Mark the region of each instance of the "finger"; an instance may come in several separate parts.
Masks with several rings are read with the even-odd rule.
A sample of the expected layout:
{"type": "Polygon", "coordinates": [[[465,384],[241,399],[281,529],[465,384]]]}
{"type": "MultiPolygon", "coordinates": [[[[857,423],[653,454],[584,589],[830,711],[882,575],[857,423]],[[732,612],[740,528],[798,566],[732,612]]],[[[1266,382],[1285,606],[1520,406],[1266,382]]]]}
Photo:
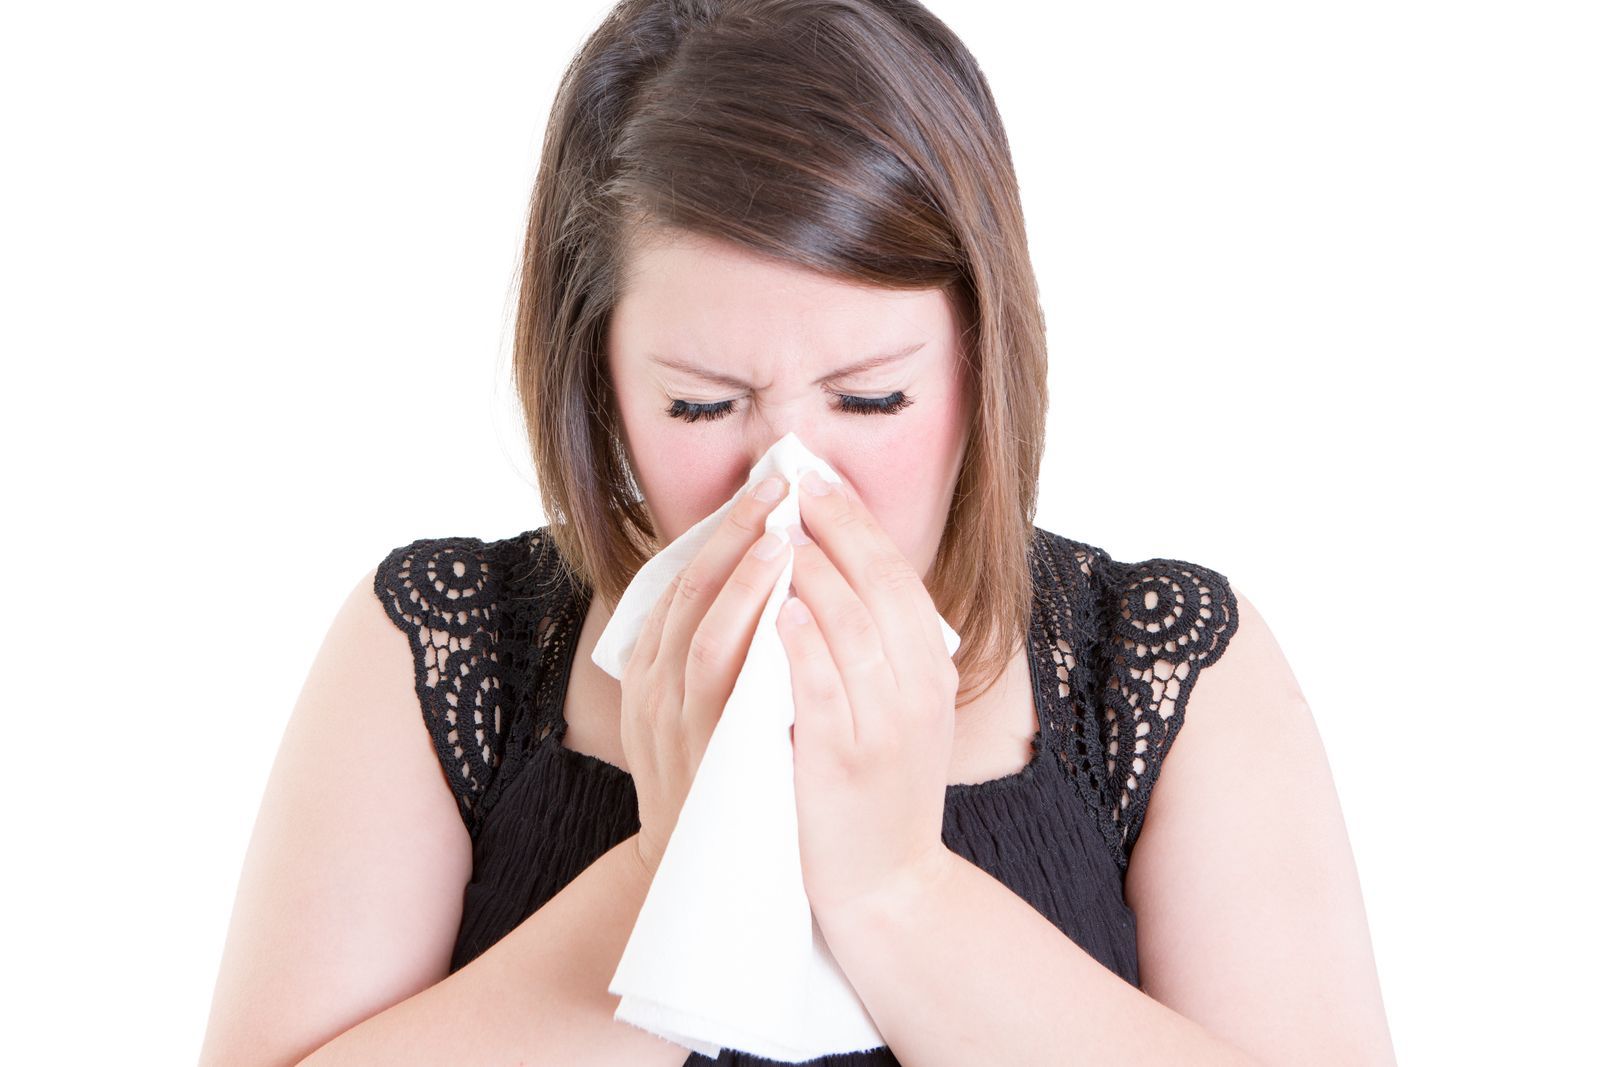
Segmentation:
{"type": "MultiPolygon", "coordinates": [[[[858,740],[879,737],[882,730],[898,728],[883,721],[891,710],[882,699],[886,679],[904,690],[908,679],[899,674],[908,668],[891,661],[874,617],[834,565],[815,543],[795,541],[792,583],[815,619],[815,624],[827,646],[855,720],[854,733],[858,740]]],[[[926,674],[926,667],[914,668],[926,674]]]]}
{"type": "Polygon", "coordinates": [[[790,562],[791,547],[783,530],[775,529],[765,534],[747,551],[717,595],[692,638],[685,663],[684,689],[700,698],[685,704],[703,712],[708,720],[697,724],[708,735],[733,689],[762,614],[790,562]]]}
{"type": "Polygon", "coordinates": [[[704,544],[679,574],[679,583],[665,622],[657,658],[665,657],[676,663],[683,663],[694,635],[706,613],[739,561],[764,532],[766,518],[785,497],[788,486],[783,477],[775,475],[779,485],[777,499],[765,502],[754,492],[745,492],[736,501],[704,544]]]}
{"type": "Polygon", "coordinates": [[[778,631],[790,664],[791,684],[795,708],[794,743],[797,748],[809,748],[819,743],[832,750],[852,751],[857,745],[855,717],[829,646],[813,618],[800,619],[811,614],[800,597],[789,597],[778,615],[778,631]]]}
{"type": "Polygon", "coordinates": [[[643,670],[653,663],[658,650],[663,624],[679,583],[680,575],[674,575],[660,595],[643,625],[624,671],[625,676],[637,664],[643,670]]]}
{"type": "Polygon", "coordinates": [[[897,674],[903,677],[926,668],[928,656],[949,660],[936,606],[914,565],[910,563],[853,489],[844,483],[822,479],[831,491],[819,496],[803,490],[797,494],[806,529],[876,619],[885,650],[896,662],[897,674]]]}

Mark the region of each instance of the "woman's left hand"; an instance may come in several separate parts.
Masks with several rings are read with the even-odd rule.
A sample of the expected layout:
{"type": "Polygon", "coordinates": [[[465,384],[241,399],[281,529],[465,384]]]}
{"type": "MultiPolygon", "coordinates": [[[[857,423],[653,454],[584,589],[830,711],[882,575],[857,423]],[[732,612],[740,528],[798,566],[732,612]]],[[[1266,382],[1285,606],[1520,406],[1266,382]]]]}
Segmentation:
{"type": "Polygon", "coordinates": [[[952,855],[941,840],[947,781],[953,748],[954,703],[959,677],[943,639],[939,615],[919,574],[848,486],[821,480],[833,490],[819,497],[800,491],[801,516],[814,541],[794,546],[793,584],[797,593],[779,614],[778,627],[790,664],[795,706],[794,765],[801,859],[806,893],[818,917],[896,893],[916,890],[939,879],[952,855]],[[794,619],[797,599],[814,617],[808,623],[794,619]]]}

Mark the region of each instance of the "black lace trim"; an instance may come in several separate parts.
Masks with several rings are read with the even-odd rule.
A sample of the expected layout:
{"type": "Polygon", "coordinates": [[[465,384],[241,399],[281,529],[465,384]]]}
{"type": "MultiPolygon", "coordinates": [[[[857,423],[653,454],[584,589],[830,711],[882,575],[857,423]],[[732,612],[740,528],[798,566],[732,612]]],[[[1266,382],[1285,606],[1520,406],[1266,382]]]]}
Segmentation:
{"type": "MultiPolygon", "coordinates": [[[[1225,576],[1183,560],[1158,559],[1122,564],[1103,550],[1036,527],[1030,557],[1035,589],[1030,665],[1041,726],[1036,742],[1056,754],[1124,873],[1165,754],[1182,724],[1185,708],[1199,671],[1221,655],[1237,626],[1237,604],[1225,576]]],[[[417,690],[434,746],[467,826],[474,837],[505,786],[559,724],[559,705],[590,592],[571,583],[545,527],[499,541],[462,538],[421,539],[391,551],[378,568],[374,588],[393,622],[412,639],[417,690]],[[463,707],[471,729],[462,736],[463,707]]],[[[993,782],[957,787],[957,792],[1000,788],[1033,774],[1037,759],[1020,773],[993,782]]]]}
{"type": "Polygon", "coordinates": [[[436,753],[469,830],[475,830],[479,815],[476,803],[499,767],[507,717],[499,664],[501,572],[496,555],[478,538],[422,539],[392,550],[375,570],[374,590],[392,622],[410,639],[415,669],[415,687],[436,753]]]}
{"type": "Polygon", "coordinates": [[[1062,599],[1061,639],[1056,654],[1062,696],[1069,698],[1072,711],[1063,725],[1057,750],[1125,874],[1163,761],[1184,721],[1185,710],[1200,670],[1220,657],[1237,628],[1237,602],[1224,575],[1188,561],[1156,558],[1130,563],[1115,561],[1102,549],[1049,533],[1047,540],[1056,573],[1076,571],[1089,579],[1090,599],[1082,602],[1070,594],[1082,584],[1061,580],[1051,583],[1069,594],[1062,599]]]}

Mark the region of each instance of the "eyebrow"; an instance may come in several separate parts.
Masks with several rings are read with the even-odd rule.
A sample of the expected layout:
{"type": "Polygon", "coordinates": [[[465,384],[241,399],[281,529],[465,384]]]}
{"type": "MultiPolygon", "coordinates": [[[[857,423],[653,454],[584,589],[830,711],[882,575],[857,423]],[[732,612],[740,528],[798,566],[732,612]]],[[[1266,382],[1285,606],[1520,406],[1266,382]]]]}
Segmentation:
{"type": "MultiPolygon", "coordinates": [[[[817,385],[902,360],[924,347],[926,341],[919,341],[898,350],[872,356],[850,365],[837,369],[814,380],[812,384],[817,385]]],[[[688,361],[664,355],[650,354],[646,357],[654,363],[690,374],[712,383],[737,388],[754,388],[751,384],[740,379],[688,361]]]]}

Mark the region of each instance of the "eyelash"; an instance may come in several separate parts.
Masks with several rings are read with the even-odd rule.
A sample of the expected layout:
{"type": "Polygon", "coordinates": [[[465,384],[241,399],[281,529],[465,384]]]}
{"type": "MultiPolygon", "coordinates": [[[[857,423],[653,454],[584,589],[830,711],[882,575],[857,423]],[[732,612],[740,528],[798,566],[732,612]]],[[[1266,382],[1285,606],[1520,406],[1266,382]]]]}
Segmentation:
{"type": "MultiPolygon", "coordinates": [[[[838,394],[839,404],[833,405],[835,410],[860,414],[894,414],[913,403],[915,399],[901,390],[881,398],[867,398],[838,394]]],[[[666,412],[669,416],[689,422],[718,419],[732,412],[734,401],[728,401],[703,404],[674,399],[666,412]]]]}

